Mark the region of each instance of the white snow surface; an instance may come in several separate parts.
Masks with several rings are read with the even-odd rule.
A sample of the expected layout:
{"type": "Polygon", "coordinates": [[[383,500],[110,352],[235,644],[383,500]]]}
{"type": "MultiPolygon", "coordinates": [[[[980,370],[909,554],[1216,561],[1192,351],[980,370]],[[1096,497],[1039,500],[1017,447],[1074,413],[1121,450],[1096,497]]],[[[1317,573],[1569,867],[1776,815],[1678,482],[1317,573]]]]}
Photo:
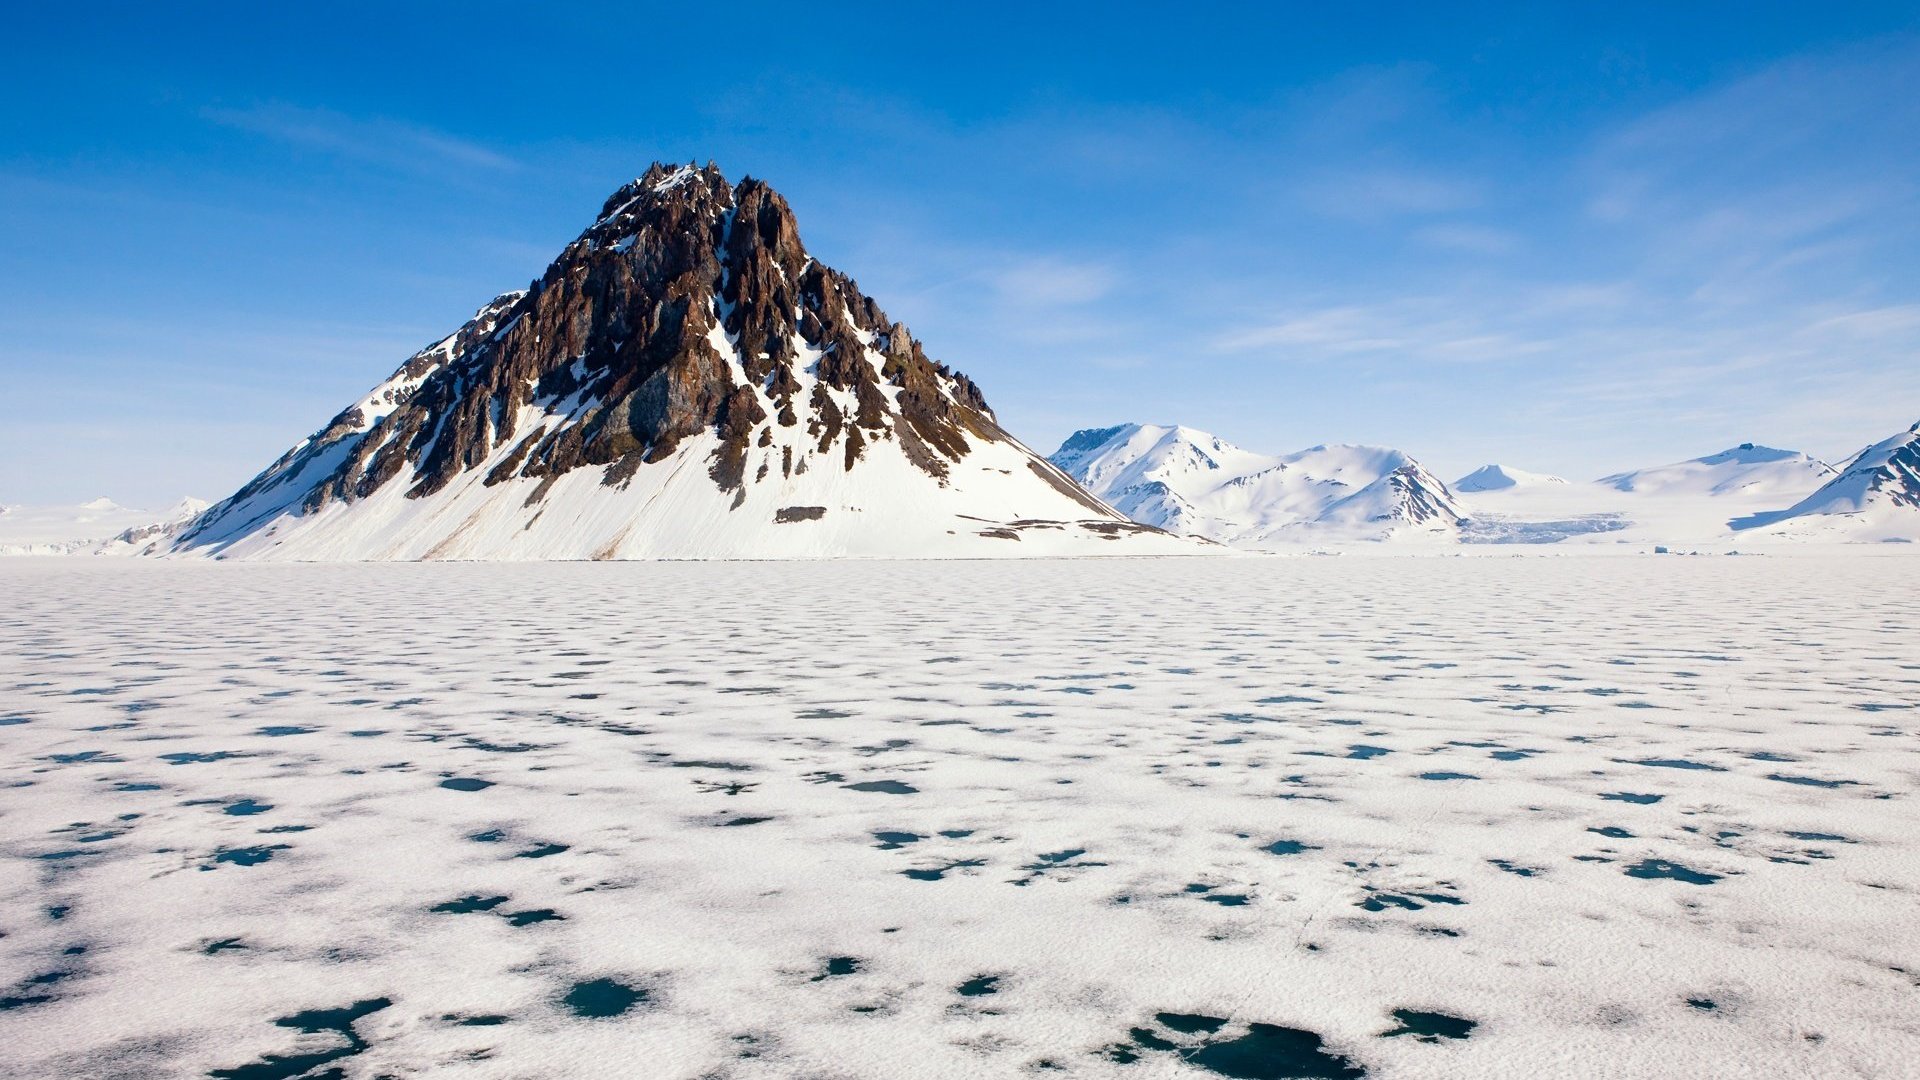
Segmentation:
{"type": "Polygon", "coordinates": [[[1452,486],[1456,493],[1467,493],[1569,483],[1563,478],[1547,474],[1533,473],[1498,464],[1488,464],[1457,480],[1452,486]]]}
{"type": "Polygon", "coordinates": [[[154,560],[7,560],[0,721],[0,1077],[278,1075],[303,1054],[310,1074],[372,1077],[1196,1077],[1221,1076],[1263,1036],[1327,1077],[1904,1076],[1920,1058],[1920,813],[1920,687],[1908,643],[1920,635],[1920,563],[1810,554],[1795,558],[1278,558],[989,562],[262,565],[154,560]],[[1399,1010],[1440,1015],[1453,1035],[1401,1035],[1399,1010]]]}
{"type": "Polygon", "coordinates": [[[1127,424],[1076,433],[1049,459],[1111,505],[1135,520],[1177,532],[1253,549],[1328,541],[1450,538],[1464,514],[1445,485],[1404,452],[1382,446],[1323,445],[1283,456],[1251,452],[1201,430],[1180,426],[1127,424]]]}
{"type": "Polygon", "coordinates": [[[148,530],[156,532],[189,520],[208,507],[207,501],[186,497],[164,510],[146,510],[123,507],[103,497],[75,506],[8,506],[0,509],[0,555],[49,555],[127,553],[135,547],[121,538],[148,530]]]}

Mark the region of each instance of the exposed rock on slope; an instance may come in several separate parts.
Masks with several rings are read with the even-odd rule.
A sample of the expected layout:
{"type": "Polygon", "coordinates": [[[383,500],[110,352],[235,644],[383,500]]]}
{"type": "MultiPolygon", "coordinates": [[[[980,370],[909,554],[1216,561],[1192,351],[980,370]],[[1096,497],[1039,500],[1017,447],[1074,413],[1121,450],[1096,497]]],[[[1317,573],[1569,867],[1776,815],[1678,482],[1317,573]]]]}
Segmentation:
{"type": "Polygon", "coordinates": [[[905,326],[893,321],[846,276],[809,256],[785,199],[756,178],[730,185],[716,168],[656,166],[609,197],[596,220],[527,290],[498,297],[211,511],[174,545],[175,550],[286,558],[566,558],[1005,554],[1187,550],[1173,539],[1134,526],[1004,432],[972,381],[929,358],[905,326]]]}
{"type": "Polygon", "coordinates": [[[1755,515],[1732,522],[1735,528],[1774,527],[1781,533],[1819,539],[1920,541],[1920,422],[1912,427],[1864,450],[1842,466],[1837,475],[1808,496],[1783,511],[1755,515]]]}

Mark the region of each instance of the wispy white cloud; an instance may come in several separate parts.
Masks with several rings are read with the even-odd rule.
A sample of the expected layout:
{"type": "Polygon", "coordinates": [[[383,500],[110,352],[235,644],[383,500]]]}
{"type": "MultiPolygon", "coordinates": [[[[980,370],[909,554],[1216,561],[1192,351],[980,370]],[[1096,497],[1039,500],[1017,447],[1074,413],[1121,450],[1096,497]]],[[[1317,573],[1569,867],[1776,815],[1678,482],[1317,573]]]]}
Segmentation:
{"type": "Polygon", "coordinates": [[[200,114],[213,123],[351,160],[411,171],[453,167],[492,170],[511,170],[520,167],[517,161],[481,144],[420,125],[382,117],[358,118],[329,109],[270,103],[239,108],[208,106],[200,114]]]}

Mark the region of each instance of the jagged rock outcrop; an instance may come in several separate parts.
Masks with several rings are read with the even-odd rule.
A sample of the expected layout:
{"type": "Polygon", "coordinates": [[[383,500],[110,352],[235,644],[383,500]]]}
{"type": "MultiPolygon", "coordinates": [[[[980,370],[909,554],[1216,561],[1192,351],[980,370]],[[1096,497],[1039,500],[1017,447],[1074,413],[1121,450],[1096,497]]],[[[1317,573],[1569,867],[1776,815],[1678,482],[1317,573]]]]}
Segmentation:
{"type": "MultiPolygon", "coordinates": [[[[737,536],[708,544],[665,515],[697,512],[679,492],[697,471],[730,510],[746,510],[764,486],[783,505],[812,505],[871,515],[889,500],[921,505],[928,491],[961,491],[968,497],[933,501],[964,517],[1117,519],[1118,515],[1004,433],[973,382],[929,358],[906,326],[889,318],[849,277],[811,258],[786,200],[757,178],[731,185],[712,165],[654,168],[607,199],[597,218],[527,289],[496,297],[454,334],[413,356],[394,375],[197,522],[175,549],[362,558],[786,554],[785,539],[765,551],[737,536]],[[559,498],[566,516],[594,522],[566,536],[540,520],[559,498]],[[610,510],[633,499],[588,497],[585,477],[603,489],[631,493],[642,505],[610,510]],[[500,519],[511,516],[544,540],[527,541],[500,519]],[[335,522],[327,539],[312,534],[319,521],[335,522]],[[888,459],[865,474],[876,453],[888,459]],[[830,482],[823,471],[857,479],[830,482]],[[677,494],[664,499],[667,474],[677,494]]],[[[710,509],[701,505],[695,533],[715,539],[710,509]]],[[[842,548],[892,550],[882,537],[842,548]]],[[[886,529],[885,514],[863,520],[886,529]]]]}

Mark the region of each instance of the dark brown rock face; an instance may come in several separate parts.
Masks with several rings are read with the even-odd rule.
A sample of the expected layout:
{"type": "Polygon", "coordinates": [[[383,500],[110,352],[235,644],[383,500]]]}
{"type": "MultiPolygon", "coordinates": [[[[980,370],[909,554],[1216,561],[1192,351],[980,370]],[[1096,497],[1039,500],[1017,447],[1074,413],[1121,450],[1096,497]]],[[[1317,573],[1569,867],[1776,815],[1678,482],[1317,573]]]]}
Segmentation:
{"type": "MultiPolygon", "coordinates": [[[[497,298],[449,339],[416,355],[362,407],[350,409],[260,477],[250,488],[323,462],[329,469],[301,500],[304,511],[365,497],[393,482],[411,498],[434,494],[462,473],[485,466],[489,486],[520,477],[551,478],[580,468],[600,468],[607,484],[622,484],[693,436],[712,431],[720,443],[706,464],[716,485],[737,492],[767,475],[769,465],[749,476],[749,447],[773,445],[771,428],[800,428],[829,465],[854,470],[874,443],[896,439],[908,460],[938,480],[969,450],[968,439],[1005,439],[975,384],[929,359],[905,326],[893,321],[846,276],[809,257],[785,199],[751,177],[731,187],[716,168],[656,166],[609,197],[598,218],[526,291],[497,298]],[[528,404],[542,405],[537,423],[520,418],[528,404]]],[[[778,469],[805,468],[787,448],[778,469]]]]}

